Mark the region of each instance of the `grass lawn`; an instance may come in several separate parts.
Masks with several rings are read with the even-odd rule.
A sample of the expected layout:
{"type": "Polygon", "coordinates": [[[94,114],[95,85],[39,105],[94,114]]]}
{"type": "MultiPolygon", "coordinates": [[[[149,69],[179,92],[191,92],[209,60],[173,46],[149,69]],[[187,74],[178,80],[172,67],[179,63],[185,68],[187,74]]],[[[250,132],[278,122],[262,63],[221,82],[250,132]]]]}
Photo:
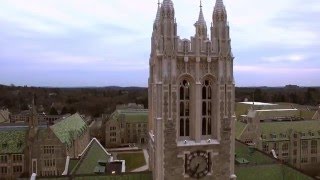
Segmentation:
{"type": "Polygon", "coordinates": [[[128,172],[145,165],[146,164],[144,156],[145,155],[141,152],[136,152],[132,153],[120,153],[117,155],[117,159],[120,160],[125,160],[126,168],[126,172],[128,172]]]}

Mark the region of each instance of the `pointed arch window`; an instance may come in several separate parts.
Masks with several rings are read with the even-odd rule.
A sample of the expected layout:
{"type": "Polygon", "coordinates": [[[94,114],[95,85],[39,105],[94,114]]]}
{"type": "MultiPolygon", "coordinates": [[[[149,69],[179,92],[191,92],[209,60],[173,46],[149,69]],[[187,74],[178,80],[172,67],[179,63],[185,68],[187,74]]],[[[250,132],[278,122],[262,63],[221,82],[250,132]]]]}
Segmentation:
{"type": "Polygon", "coordinates": [[[179,94],[180,92],[179,99],[179,107],[180,105],[179,112],[180,116],[179,127],[179,136],[190,136],[190,108],[189,110],[190,104],[190,87],[191,89],[190,83],[189,81],[184,79],[184,80],[181,81],[179,85],[179,94]]]}
{"type": "Polygon", "coordinates": [[[211,123],[212,117],[212,81],[211,81],[207,79],[203,81],[202,86],[202,125],[202,135],[211,135],[212,133],[212,121],[211,123]]]}

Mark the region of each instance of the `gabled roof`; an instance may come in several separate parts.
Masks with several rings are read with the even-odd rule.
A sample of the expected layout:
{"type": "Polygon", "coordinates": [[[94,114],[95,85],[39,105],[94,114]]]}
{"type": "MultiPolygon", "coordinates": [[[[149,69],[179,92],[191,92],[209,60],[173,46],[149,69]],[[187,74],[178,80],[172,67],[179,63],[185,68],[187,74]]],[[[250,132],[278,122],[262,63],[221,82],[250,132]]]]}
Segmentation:
{"type": "Polygon", "coordinates": [[[28,128],[27,126],[11,126],[13,127],[3,126],[5,127],[0,127],[0,154],[6,154],[23,153],[24,149],[26,146],[26,139],[28,128]]]}
{"type": "MultiPolygon", "coordinates": [[[[99,163],[98,164],[99,161],[110,162],[111,158],[111,154],[107,152],[104,148],[96,138],[93,138],[87,146],[80,156],[81,156],[78,162],[76,162],[76,164],[72,170],[70,170],[68,171],[72,173],[70,174],[94,174],[94,171],[96,167],[99,163]]],[[[69,166],[70,168],[70,163],[69,166]]]]}
{"type": "Polygon", "coordinates": [[[66,143],[67,145],[71,145],[73,139],[83,134],[88,127],[85,122],[83,118],[77,113],[74,114],[70,116],[51,126],[50,127],[51,129],[54,133],[59,139],[62,143],[66,143]]]}

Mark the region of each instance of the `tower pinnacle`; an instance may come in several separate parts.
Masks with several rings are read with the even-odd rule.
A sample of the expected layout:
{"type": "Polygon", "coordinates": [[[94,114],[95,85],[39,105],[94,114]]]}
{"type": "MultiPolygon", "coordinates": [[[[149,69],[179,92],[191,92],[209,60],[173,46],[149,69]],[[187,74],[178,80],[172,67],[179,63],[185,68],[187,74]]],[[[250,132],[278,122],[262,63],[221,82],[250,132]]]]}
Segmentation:
{"type": "Polygon", "coordinates": [[[202,8],[202,4],[201,0],[200,1],[200,9],[198,21],[197,20],[196,24],[201,25],[206,25],[206,23],[204,19],[202,8]]]}
{"type": "Polygon", "coordinates": [[[224,0],[216,0],[216,3],[214,8],[214,12],[217,13],[226,13],[225,7],[223,1],[224,0]]]}
{"type": "Polygon", "coordinates": [[[173,4],[174,3],[170,0],[163,0],[163,5],[162,5],[166,10],[168,8],[173,10],[174,9],[173,4]]]}
{"type": "Polygon", "coordinates": [[[161,9],[160,11],[161,6],[159,5],[161,5],[160,0],[158,0],[158,7],[156,17],[155,19],[155,23],[158,23],[160,20],[160,13],[161,9]]]}

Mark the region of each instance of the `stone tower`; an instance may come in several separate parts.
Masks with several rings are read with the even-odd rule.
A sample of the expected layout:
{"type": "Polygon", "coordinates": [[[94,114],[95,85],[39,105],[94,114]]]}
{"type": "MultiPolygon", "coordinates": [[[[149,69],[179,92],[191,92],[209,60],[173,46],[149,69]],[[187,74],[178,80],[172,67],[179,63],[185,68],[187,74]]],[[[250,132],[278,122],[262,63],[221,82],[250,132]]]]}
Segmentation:
{"type": "Polygon", "coordinates": [[[151,42],[151,52],[149,64],[150,68],[148,95],[149,99],[149,140],[150,168],[153,172],[153,179],[157,180],[194,179],[234,179],[234,97],[233,56],[231,50],[229,31],[226,10],[222,0],[216,0],[213,12],[210,32],[211,38],[208,37],[206,22],[204,18],[201,5],[198,19],[195,24],[195,35],[190,39],[181,39],[177,34],[177,26],[174,5],[172,0],[163,0],[162,4],[158,3],[158,8],[153,27],[151,42]]]}

